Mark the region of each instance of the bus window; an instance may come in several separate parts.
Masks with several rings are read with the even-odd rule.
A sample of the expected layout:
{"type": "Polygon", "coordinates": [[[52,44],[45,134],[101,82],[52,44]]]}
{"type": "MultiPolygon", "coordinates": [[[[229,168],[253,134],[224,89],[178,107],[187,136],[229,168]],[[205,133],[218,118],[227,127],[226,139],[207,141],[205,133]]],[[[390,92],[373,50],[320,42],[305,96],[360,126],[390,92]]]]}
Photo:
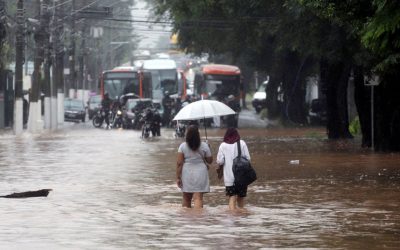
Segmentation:
{"type": "Polygon", "coordinates": [[[123,87],[122,80],[120,79],[105,79],[104,82],[104,91],[108,93],[110,98],[113,99],[117,98],[118,97],[121,92],[122,94],[123,89],[124,85],[123,87]]]}
{"type": "Polygon", "coordinates": [[[210,96],[215,96],[220,92],[222,81],[210,80],[206,80],[206,87],[207,95],[210,96]]]}
{"type": "Polygon", "coordinates": [[[222,100],[228,96],[231,95],[237,96],[239,92],[240,84],[240,80],[239,76],[221,75],[206,75],[205,78],[206,78],[205,85],[206,91],[205,91],[209,96],[214,98],[218,100],[222,100]]]}
{"type": "Polygon", "coordinates": [[[165,91],[168,91],[169,94],[176,94],[178,91],[177,79],[177,75],[176,70],[172,69],[174,70],[149,70],[151,73],[152,80],[153,94],[153,98],[156,99],[162,99],[165,91]]]}
{"type": "Polygon", "coordinates": [[[102,78],[102,82],[103,86],[101,88],[102,91],[108,93],[111,99],[115,99],[120,97],[122,95],[129,93],[139,94],[140,89],[140,85],[139,76],[137,72],[127,71],[107,71],[109,72],[104,72],[102,78]]]}

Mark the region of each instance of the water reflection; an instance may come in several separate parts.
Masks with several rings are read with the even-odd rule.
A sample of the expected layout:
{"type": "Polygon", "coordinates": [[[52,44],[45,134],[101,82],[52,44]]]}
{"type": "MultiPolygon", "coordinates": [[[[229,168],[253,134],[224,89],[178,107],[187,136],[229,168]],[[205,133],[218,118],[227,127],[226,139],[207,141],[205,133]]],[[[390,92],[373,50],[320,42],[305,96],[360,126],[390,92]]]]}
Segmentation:
{"type": "MultiPolygon", "coordinates": [[[[393,249],[398,248],[400,228],[400,192],[398,163],[400,158],[398,154],[376,154],[359,148],[359,141],[327,141],[323,130],[310,129],[274,130],[240,130],[242,137],[247,141],[259,178],[249,189],[247,212],[233,213],[227,211],[227,203],[222,182],[211,171],[211,192],[204,197],[206,206],[203,212],[180,208],[181,195],[175,184],[175,157],[180,140],[173,138],[171,130],[164,130],[161,138],[144,141],[139,138],[140,134],[135,131],[93,129],[89,126],[78,124],[56,133],[37,136],[25,135],[19,138],[6,133],[0,135],[0,189],[2,194],[45,188],[53,188],[49,197],[18,200],[0,199],[0,212],[3,216],[0,231],[0,240],[4,249],[163,249],[244,249],[296,247],[300,248],[393,249]],[[290,160],[299,160],[299,164],[291,164],[290,160]]],[[[215,155],[224,130],[207,131],[212,149],[215,155]]]]}

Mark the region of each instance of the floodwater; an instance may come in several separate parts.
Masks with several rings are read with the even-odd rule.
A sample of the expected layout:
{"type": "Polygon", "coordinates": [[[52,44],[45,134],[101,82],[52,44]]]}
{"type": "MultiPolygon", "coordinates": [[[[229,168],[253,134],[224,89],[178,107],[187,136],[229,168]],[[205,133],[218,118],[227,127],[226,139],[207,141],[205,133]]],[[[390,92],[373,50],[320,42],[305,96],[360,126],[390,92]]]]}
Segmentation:
{"type": "MultiPolygon", "coordinates": [[[[69,124],[57,133],[37,135],[24,134],[18,138],[7,132],[0,133],[0,193],[4,195],[15,192],[52,188],[52,192],[46,198],[0,199],[0,249],[244,249],[289,248],[328,249],[400,249],[400,154],[380,154],[361,149],[357,140],[328,142],[322,129],[240,129],[241,136],[247,142],[259,179],[249,187],[246,212],[228,212],[223,183],[217,180],[215,172],[210,169],[211,192],[205,195],[205,208],[201,211],[180,208],[181,194],[175,183],[175,160],[177,148],[182,139],[174,139],[172,130],[162,130],[162,136],[156,139],[142,140],[138,131],[95,129],[89,124],[69,124]]],[[[208,130],[208,138],[215,157],[224,130],[208,130]]]]}

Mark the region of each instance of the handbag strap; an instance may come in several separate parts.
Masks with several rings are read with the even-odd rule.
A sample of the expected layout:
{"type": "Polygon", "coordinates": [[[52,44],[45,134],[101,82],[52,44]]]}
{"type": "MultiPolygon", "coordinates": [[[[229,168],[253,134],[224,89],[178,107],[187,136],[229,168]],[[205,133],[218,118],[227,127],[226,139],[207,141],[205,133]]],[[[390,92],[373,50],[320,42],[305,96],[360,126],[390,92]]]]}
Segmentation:
{"type": "Polygon", "coordinates": [[[206,161],[204,156],[198,151],[196,151],[201,157],[203,161],[207,167],[208,169],[209,167],[209,165],[206,161]]]}
{"type": "Polygon", "coordinates": [[[237,143],[238,153],[238,157],[241,157],[241,153],[240,140],[238,140],[237,143]]]}

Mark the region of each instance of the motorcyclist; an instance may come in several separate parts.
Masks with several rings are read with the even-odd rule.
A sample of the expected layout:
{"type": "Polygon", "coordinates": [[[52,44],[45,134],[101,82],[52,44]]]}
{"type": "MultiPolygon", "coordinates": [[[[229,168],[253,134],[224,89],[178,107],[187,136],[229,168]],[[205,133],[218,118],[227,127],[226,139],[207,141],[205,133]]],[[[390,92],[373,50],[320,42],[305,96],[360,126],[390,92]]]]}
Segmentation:
{"type": "Polygon", "coordinates": [[[176,100],[175,102],[174,109],[175,114],[177,114],[180,110],[182,107],[182,103],[180,95],[176,100]]]}
{"type": "Polygon", "coordinates": [[[151,109],[150,108],[146,108],[145,113],[145,121],[146,121],[150,123],[152,122],[153,118],[153,113],[151,109]]]}
{"type": "Polygon", "coordinates": [[[159,111],[153,110],[150,108],[146,108],[144,118],[146,123],[150,124],[150,127],[153,138],[155,136],[160,136],[160,127],[159,125],[161,121],[161,118],[158,112],[159,111]]]}
{"type": "Polygon", "coordinates": [[[103,113],[104,111],[105,117],[104,117],[106,124],[107,128],[109,128],[110,127],[109,114],[112,103],[112,101],[109,97],[109,94],[106,92],[102,101],[101,102],[101,106],[103,113]]]}
{"type": "Polygon", "coordinates": [[[161,136],[160,128],[161,126],[162,120],[161,116],[156,108],[153,115],[152,126],[152,135],[155,136],[161,136]]]}
{"type": "Polygon", "coordinates": [[[164,126],[169,127],[171,113],[172,111],[173,101],[171,97],[170,99],[169,93],[170,92],[166,91],[164,92],[164,96],[162,100],[162,104],[164,109],[163,118],[163,122],[164,126]]]}
{"type": "Polygon", "coordinates": [[[181,107],[185,107],[187,105],[192,102],[191,97],[190,95],[186,95],[186,96],[183,102],[182,103],[181,107]]]}

